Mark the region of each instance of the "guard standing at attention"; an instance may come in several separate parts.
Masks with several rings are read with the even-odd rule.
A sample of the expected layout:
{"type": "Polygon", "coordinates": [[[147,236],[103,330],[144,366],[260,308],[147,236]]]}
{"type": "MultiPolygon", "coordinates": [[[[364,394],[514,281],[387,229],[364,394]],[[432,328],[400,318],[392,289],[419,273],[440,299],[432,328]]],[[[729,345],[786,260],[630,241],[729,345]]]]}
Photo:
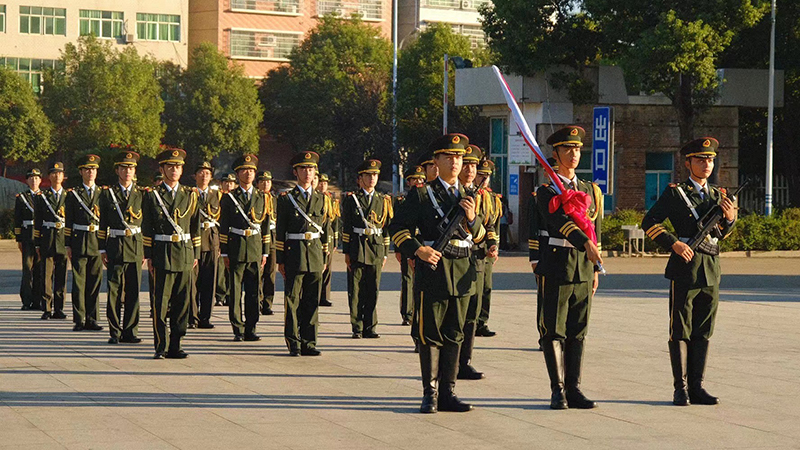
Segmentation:
{"type": "Polygon", "coordinates": [[[481,242],[487,235],[480,216],[476,215],[476,201],[458,180],[468,139],[461,134],[447,134],[433,141],[430,146],[440,176],[422,187],[412,190],[397,212],[389,228],[395,245],[408,258],[415,257],[415,313],[412,334],[419,342],[421,371],[424,396],[420,409],[421,413],[434,413],[438,410],[464,412],[472,410],[472,406],[459,400],[455,393],[460,347],[464,339],[463,330],[470,298],[475,292],[476,273],[471,248],[474,242],[481,242]],[[463,208],[463,215],[458,215],[458,227],[445,246],[441,252],[431,247],[441,236],[440,226],[455,208],[463,208]],[[420,232],[420,240],[413,236],[418,228],[420,232]]]}
{"type": "MultiPolygon", "coordinates": [[[[215,306],[228,306],[228,300],[227,293],[229,282],[229,272],[225,266],[221,257],[218,260],[216,295],[215,306]]],[[[236,186],[236,176],[232,173],[228,173],[220,178],[220,192],[223,196],[229,192],[233,191],[236,186]]]]}
{"type": "Polygon", "coordinates": [[[496,332],[489,329],[487,323],[489,319],[493,281],[493,267],[499,257],[498,247],[499,243],[499,237],[500,219],[503,215],[502,196],[492,191],[489,185],[491,175],[494,170],[494,163],[490,160],[483,160],[478,166],[475,184],[483,191],[483,202],[482,213],[487,231],[483,289],[481,303],[481,309],[477,321],[476,336],[489,337],[495,336],[496,332]]]}
{"type": "MultiPolygon", "coordinates": [[[[266,315],[273,315],[273,305],[275,292],[276,260],[276,251],[274,245],[270,245],[268,257],[262,273],[261,310],[261,314],[266,315]]],[[[272,175],[270,171],[262,171],[257,176],[257,186],[260,191],[264,193],[267,205],[269,218],[269,228],[270,242],[274,243],[275,239],[276,219],[276,204],[277,198],[272,191],[272,175]]]]}
{"type": "MultiPolygon", "coordinates": [[[[404,257],[398,248],[395,248],[395,255],[401,267],[401,281],[400,302],[401,326],[410,326],[413,316],[414,299],[413,301],[414,270],[409,263],[409,259],[404,257]]],[[[420,166],[413,166],[407,170],[404,176],[407,186],[406,195],[401,194],[396,196],[394,200],[393,210],[397,210],[400,204],[405,200],[406,196],[411,190],[424,185],[426,178],[424,169],[420,166]]]]}
{"type": "Polygon", "coordinates": [[[63,309],[64,305],[67,274],[67,265],[64,228],[65,224],[65,204],[66,192],[62,186],[64,178],[64,166],[62,162],[55,162],[50,166],[48,175],[51,187],[35,198],[35,240],[37,251],[42,260],[42,269],[44,277],[42,285],[43,303],[41,320],[56,319],[66,319],[63,309]]]}
{"type": "MultiPolygon", "coordinates": [[[[603,264],[599,248],[561,207],[551,213],[549,207],[551,199],[557,195],[555,189],[548,184],[537,189],[538,206],[548,233],[548,249],[542,253],[535,272],[539,276],[542,306],[539,326],[540,340],[551,384],[551,409],[577,408],[586,409],[597,407],[596,403],[586,398],[580,389],[581,372],[584,349],[584,341],[587,331],[592,298],[598,286],[598,264],[603,264]]],[[[597,185],[579,179],[574,173],[580,160],[585,132],[581,127],[569,126],[557,131],[546,140],[553,148],[553,157],[557,160],[559,168],[558,172],[565,189],[572,189],[587,193],[591,201],[587,214],[593,225],[599,242],[601,233],[602,213],[602,193],[597,185]]]]}
{"type": "Polygon", "coordinates": [[[95,183],[100,157],[93,154],[87,154],[80,158],[78,168],[83,181],[81,185],[68,191],[65,206],[66,219],[65,230],[67,253],[71,263],[73,275],[72,296],[74,331],[90,330],[99,332],[103,328],[97,323],[99,307],[98,303],[103,270],[98,236],[100,217],[99,199],[101,190],[95,183]]]}
{"type": "Polygon", "coordinates": [[[378,322],[377,309],[377,301],[379,293],[381,273],[386,261],[390,238],[385,228],[393,216],[392,201],[390,196],[375,192],[381,167],[381,161],[369,158],[357,167],[360,189],[349,193],[344,200],[342,216],[343,222],[342,232],[343,250],[347,267],[352,273],[352,291],[349,301],[352,338],[379,338],[376,328],[378,322]]]}
{"type": "Polygon", "coordinates": [[[220,244],[219,222],[221,213],[220,206],[221,195],[219,191],[210,189],[210,182],[213,178],[214,167],[209,161],[204,161],[197,166],[195,172],[196,192],[198,199],[198,212],[200,217],[201,239],[200,258],[195,269],[196,279],[195,286],[197,295],[192,299],[197,308],[197,327],[203,329],[213,329],[215,325],[211,324],[211,314],[216,292],[216,285],[220,244]]]}
{"type": "Polygon", "coordinates": [[[710,338],[713,333],[719,298],[719,285],[721,276],[718,241],[729,235],[737,217],[736,207],[725,190],[709,184],[708,179],[713,171],[719,143],[714,137],[705,137],[688,142],[680,151],[690,175],[686,182],[669,185],[643,219],[642,226],[648,236],[664,249],[672,252],[664,275],[671,280],[669,306],[670,315],[668,344],[674,381],[673,404],[680,406],[691,404],[716,405],[720,400],[703,389],[703,384],[710,338]],[[718,206],[722,209],[723,216],[716,228],[693,250],[686,243],[698,233],[700,219],[710,210],[718,206]],[[673,235],[662,224],[666,219],[670,220],[678,236],[673,235]]]}
{"type": "Polygon", "coordinates": [[[108,290],[106,311],[109,325],[109,344],[128,343],[140,343],[142,339],[137,336],[140,314],[139,295],[144,254],[142,231],[141,227],[143,219],[142,204],[144,194],[134,182],[136,170],[140,155],[132,150],[122,150],[114,157],[114,167],[118,178],[118,182],[103,189],[99,198],[100,212],[100,229],[98,235],[101,257],[107,269],[107,280],[108,290]]]}
{"type": "Polygon", "coordinates": [[[35,215],[34,198],[40,194],[39,187],[41,180],[41,170],[33,168],[26,173],[26,180],[29,190],[17,194],[15,203],[14,224],[14,230],[17,243],[22,256],[22,277],[20,291],[20,295],[22,302],[22,310],[40,309],[42,296],[40,291],[41,279],[41,269],[40,258],[37,253],[34,241],[34,227],[35,215]]]}
{"type": "Polygon", "coordinates": [[[186,335],[193,269],[200,256],[201,243],[199,214],[196,191],[179,184],[185,162],[186,151],[175,148],[167,148],[157,156],[160,171],[164,177],[163,183],[147,192],[143,205],[144,220],[143,224],[144,248],[148,269],[154,273],[155,294],[153,326],[154,332],[155,359],[183,359],[189,355],[181,349],[181,338],[186,335]],[[170,322],[168,332],[166,324],[168,314],[170,322]]]}
{"type": "Polygon", "coordinates": [[[332,193],[328,192],[329,180],[329,176],[323,173],[318,175],[318,182],[315,190],[324,195],[330,223],[331,223],[332,232],[329,238],[329,247],[331,250],[328,255],[322,277],[322,285],[319,304],[321,306],[328,307],[332,306],[331,297],[332,265],[333,255],[338,247],[339,233],[339,218],[340,214],[339,207],[339,201],[334,199],[332,193]]]}
{"type": "Polygon", "coordinates": [[[318,166],[319,154],[309,151],[304,151],[295,155],[291,161],[297,184],[291,191],[282,193],[278,198],[277,213],[276,240],[278,269],[284,278],[285,288],[285,320],[284,335],[290,356],[318,356],[322,352],[317,349],[318,313],[322,274],[329,251],[329,237],[331,226],[324,196],[313,189],[312,184],[318,166]]]}

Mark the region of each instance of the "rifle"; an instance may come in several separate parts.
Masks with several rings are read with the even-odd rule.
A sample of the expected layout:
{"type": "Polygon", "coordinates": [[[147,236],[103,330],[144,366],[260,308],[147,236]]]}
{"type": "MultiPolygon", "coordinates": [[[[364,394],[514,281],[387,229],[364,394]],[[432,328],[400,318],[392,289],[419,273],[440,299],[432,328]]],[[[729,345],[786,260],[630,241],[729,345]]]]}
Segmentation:
{"type": "MultiPolygon", "coordinates": [[[[719,235],[716,237],[722,237],[719,233],[717,226],[724,216],[721,206],[717,204],[706,213],[698,222],[698,232],[686,243],[694,252],[700,244],[705,241],[706,237],[714,231],[719,235]]],[[[738,195],[749,182],[747,178],[729,198],[735,202],[738,195]]]]}
{"type": "MultiPolygon", "coordinates": [[[[466,212],[457,202],[450,210],[447,214],[437,226],[437,228],[440,232],[439,238],[435,240],[431,247],[438,252],[442,253],[453,236],[458,232],[465,236],[469,233],[462,227],[462,222],[466,217],[466,212]]],[[[465,188],[467,197],[474,197],[474,191],[465,188]]],[[[437,268],[438,264],[433,264],[427,263],[434,272],[437,268]]]]}

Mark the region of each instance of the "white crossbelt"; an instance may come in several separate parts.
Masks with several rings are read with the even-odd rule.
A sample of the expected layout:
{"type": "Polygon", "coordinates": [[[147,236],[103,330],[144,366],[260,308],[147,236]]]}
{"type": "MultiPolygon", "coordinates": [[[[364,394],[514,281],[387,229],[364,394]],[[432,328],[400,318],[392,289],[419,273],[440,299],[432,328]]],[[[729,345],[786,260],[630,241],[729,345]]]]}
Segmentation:
{"type": "Polygon", "coordinates": [[[548,244],[552,246],[556,246],[568,248],[574,248],[574,247],[568,240],[559,238],[549,237],[548,244]]]}
{"type": "Polygon", "coordinates": [[[304,233],[286,233],[286,240],[311,240],[320,238],[321,234],[317,232],[308,232],[304,233]]]}
{"type": "Polygon", "coordinates": [[[23,220],[22,222],[22,226],[25,227],[33,226],[34,222],[33,220],[23,220]]]}
{"type": "Polygon", "coordinates": [[[355,228],[354,226],[353,230],[355,234],[362,235],[374,235],[381,236],[382,234],[382,229],[378,228],[355,228]]]}
{"type": "Polygon", "coordinates": [[[202,229],[206,230],[217,226],[218,225],[216,221],[204,221],[206,222],[202,222],[202,229]]]}
{"type": "Polygon", "coordinates": [[[60,229],[64,227],[64,222],[56,222],[44,221],[43,220],[42,225],[47,228],[51,228],[60,229]]]}
{"type": "Polygon", "coordinates": [[[124,229],[109,229],[109,234],[108,232],[109,237],[113,237],[114,238],[118,237],[131,236],[141,233],[141,228],[137,226],[131,226],[130,228],[124,229]]]}
{"type": "Polygon", "coordinates": [[[191,240],[191,234],[174,234],[170,235],[160,234],[156,234],[154,238],[155,241],[168,242],[182,242],[191,240]]]}
{"type": "Polygon", "coordinates": [[[260,233],[260,229],[258,230],[249,228],[247,229],[241,229],[233,227],[230,227],[229,230],[230,232],[241,236],[248,237],[256,235],[260,233]]]}
{"type": "Polygon", "coordinates": [[[271,231],[276,229],[276,223],[274,221],[270,221],[269,224],[269,228],[271,231]]]}
{"type": "MultiPolygon", "coordinates": [[[[464,248],[468,248],[472,247],[473,243],[471,240],[470,240],[451,239],[448,243],[456,247],[464,248]]],[[[433,245],[435,241],[424,241],[424,245],[427,246],[431,246],[433,245]]]]}
{"type": "Polygon", "coordinates": [[[83,231],[88,232],[94,232],[98,231],[99,227],[95,224],[87,225],[74,224],[72,228],[75,230],[83,231]]]}

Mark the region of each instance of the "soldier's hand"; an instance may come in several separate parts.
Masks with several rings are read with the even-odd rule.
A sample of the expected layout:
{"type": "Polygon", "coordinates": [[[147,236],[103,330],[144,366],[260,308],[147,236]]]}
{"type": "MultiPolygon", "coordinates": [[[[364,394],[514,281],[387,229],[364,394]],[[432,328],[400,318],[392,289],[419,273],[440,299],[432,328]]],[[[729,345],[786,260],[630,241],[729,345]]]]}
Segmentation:
{"type": "Polygon", "coordinates": [[[403,258],[401,253],[399,252],[395,252],[396,260],[397,258],[398,263],[402,263],[402,258],[403,258]]]}
{"type": "MultiPolygon", "coordinates": [[[[70,262],[72,259],[72,254],[71,247],[66,247],[66,250],[67,258],[70,262]]],[[[21,249],[21,245],[20,243],[20,247],[21,249]]]]}
{"type": "Polygon", "coordinates": [[[720,204],[723,212],[724,217],[730,222],[734,222],[737,216],[737,211],[735,206],[729,197],[725,197],[720,204]]]}
{"type": "Polygon", "coordinates": [[[383,259],[382,266],[382,270],[385,266],[386,262],[388,258],[389,257],[384,257],[383,259]]]}
{"type": "Polygon", "coordinates": [[[194,259],[193,266],[193,268],[196,268],[197,267],[199,262],[198,261],[197,259],[194,259]]]}
{"type": "Polygon", "coordinates": [[[229,269],[230,267],[230,261],[229,257],[225,256],[223,258],[224,265],[226,269],[229,269]]]}
{"type": "Polygon", "coordinates": [[[412,272],[415,268],[415,259],[408,259],[408,262],[409,266],[412,270],[412,272]]]}
{"type": "Polygon", "coordinates": [[[438,264],[442,254],[429,246],[423,246],[418,249],[414,254],[418,257],[423,261],[433,265],[438,264]]]}
{"type": "Polygon", "coordinates": [[[106,252],[102,252],[101,255],[102,262],[105,268],[106,267],[108,266],[108,256],[106,252]]]}
{"type": "Polygon", "coordinates": [[[143,259],[141,266],[143,269],[148,267],[147,263],[148,263],[149,260],[145,259],[143,259]]]}
{"type": "Polygon", "coordinates": [[[154,275],[154,267],[152,261],[152,259],[146,259],[147,269],[148,267],[148,272],[153,275],[154,275]]]}
{"type": "Polygon", "coordinates": [[[41,259],[41,252],[39,247],[37,247],[35,248],[36,252],[37,258],[41,259]]]}
{"type": "Polygon", "coordinates": [[[534,272],[534,274],[537,267],[538,263],[536,262],[532,262],[531,264],[532,272],[534,272]]]}
{"type": "Polygon", "coordinates": [[[262,254],[261,265],[262,270],[266,264],[267,260],[267,256],[263,255],[262,254]]]}
{"type": "Polygon", "coordinates": [[[472,222],[476,219],[475,206],[475,201],[472,197],[466,196],[462,197],[459,203],[460,205],[465,211],[468,222],[472,222]]]}
{"type": "Polygon", "coordinates": [[[602,265],[603,263],[602,257],[599,250],[596,245],[592,240],[587,240],[584,246],[586,251],[587,257],[594,265],[602,265]]]}
{"type": "Polygon", "coordinates": [[[681,241],[676,241],[672,246],[672,251],[684,259],[687,263],[691,261],[694,255],[694,252],[688,245],[681,241]]]}
{"type": "Polygon", "coordinates": [[[493,258],[499,258],[499,254],[497,245],[492,245],[489,249],[487,253],[487,256],[493,258]]]}
{"type": "Polygon", "coordinates": [[[344,257],[346,265],[348,268],[348,270],[351,266],[351,261],[350,256],[349,254],[345,254],[344,257]]]}
{"type": "Polygon", "coordinates": [[[594,274],[594,278],[592,288],[592,296],[593,294],[593,297],[596,292],[599,285],[599,272],[595,272],[594,274]]]}
{"type": "Polygon", "coordinates": [[[285,267],[285,265],[283,264],[278,264],[278,270],[284,279],[286,278],[285,267]]]}
{"type": "Polygon", "coordinates": [[[23,247],[21,242],[18,242],[18,248],[21,253],[23,251],[23,247]]]}

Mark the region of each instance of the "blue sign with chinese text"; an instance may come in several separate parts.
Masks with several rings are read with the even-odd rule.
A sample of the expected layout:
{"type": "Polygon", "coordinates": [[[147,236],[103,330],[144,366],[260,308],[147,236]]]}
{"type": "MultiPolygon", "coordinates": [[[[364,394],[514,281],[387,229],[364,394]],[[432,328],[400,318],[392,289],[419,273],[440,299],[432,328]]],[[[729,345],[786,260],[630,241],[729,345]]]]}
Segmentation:
{"type": "Polygon", "coordinates": [[[519,195],[519,175],[517,174],[510,174],[509,177],[509,195],[519,195]]]}
{"type": "Polygon", "coordinates": [[[601,189],[603,194],[607,195],[613,192],[612,186],[613,174],[612,176],[613,136],[613,128],[612,107],[594,107],[592,127],[592,140],[593,144],[592,159],[593,182],[597,184],[601,189]]]}

